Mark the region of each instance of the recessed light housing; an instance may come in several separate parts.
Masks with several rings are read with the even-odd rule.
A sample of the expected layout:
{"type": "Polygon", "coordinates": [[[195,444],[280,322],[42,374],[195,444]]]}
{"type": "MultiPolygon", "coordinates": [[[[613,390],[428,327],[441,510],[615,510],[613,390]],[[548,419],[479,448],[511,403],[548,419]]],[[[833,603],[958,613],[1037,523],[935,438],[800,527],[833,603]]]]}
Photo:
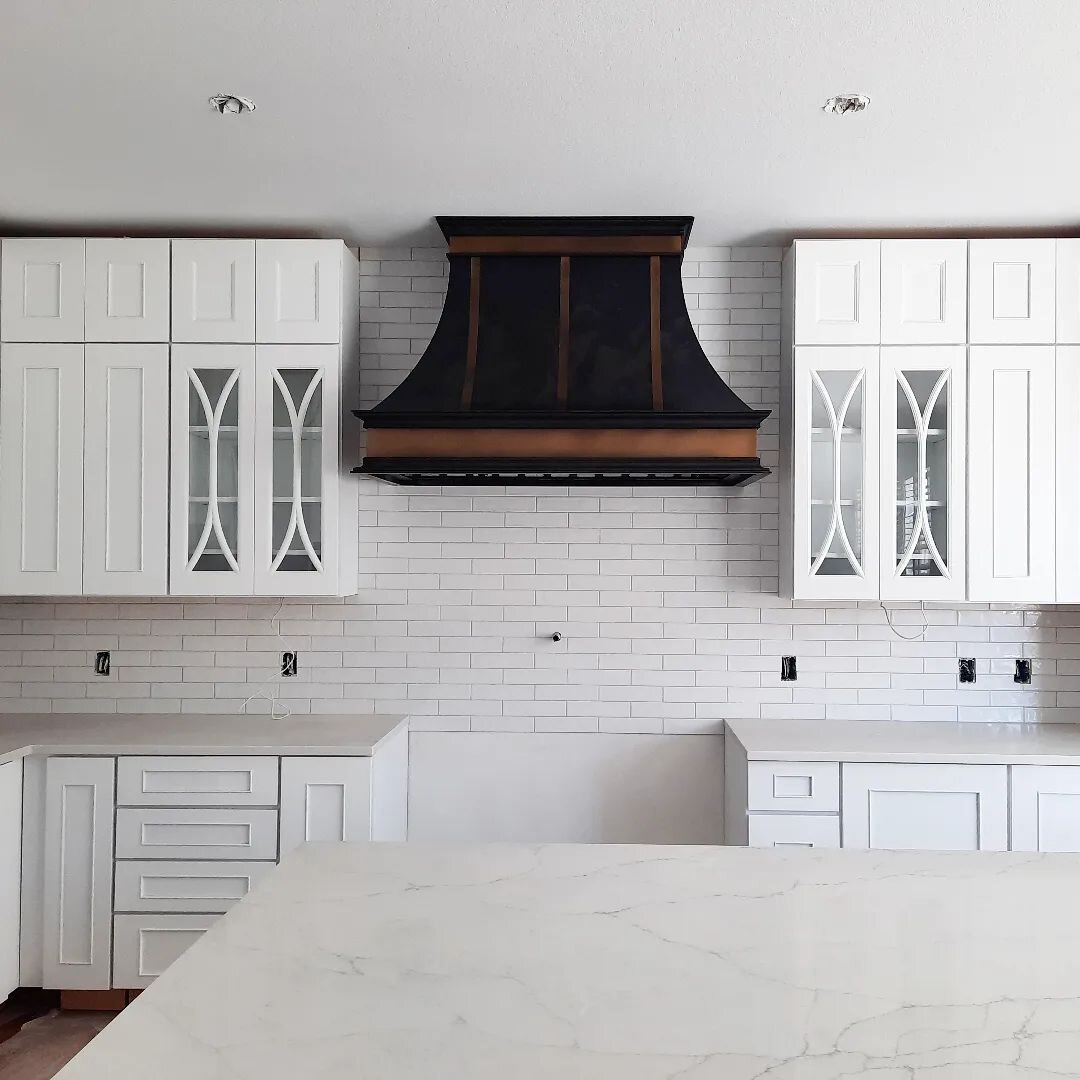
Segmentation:
{"type": "Polygon", "coordinates": [[[246,98],[231,94],[217,94],[209,98],[209,104],[222,115],[229,114],[241,114],[247,112],[253,112],[256,108],[254,102],[246,98]]]}
{"type": "Polygon", "coordinates": [[[828,98],[822,107],[824,112],[840,115],[845,115],[851,113],[858,113],[864,111],[869,104],[870,99],[867,95],[859,94],[840,94],[828,98]]]}

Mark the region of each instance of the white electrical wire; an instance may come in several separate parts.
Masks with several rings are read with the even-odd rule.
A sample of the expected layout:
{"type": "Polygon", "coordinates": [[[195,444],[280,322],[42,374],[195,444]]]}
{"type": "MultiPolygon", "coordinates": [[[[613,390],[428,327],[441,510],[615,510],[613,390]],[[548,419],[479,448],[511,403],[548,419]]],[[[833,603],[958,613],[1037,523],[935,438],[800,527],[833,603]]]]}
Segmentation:
{"type": "Polygon", "coordinates": [[[922,615],[923,623],[922,627],[916,634],[910,635],[903,634],[897,629],[892,620],[892,616],[889,609],[882,600],[880,605],[885,615],[887,624],[894,635],[902,640],[909,641],[924,640],[929,626],[926,616],[925,605],[925,601],[920,601],[919,605],[919,609],[922,615]]]}
{"type": "MultiPolygon", "coordinates": [[[[271,675],[261,682],[254,692],[239,705],[237,712],[244,712],[249,704],[256,699],[269,701],[271,708],[271,718],[279,720],[287,718],[292,715],[291,707],[280,701],[274,689],[267,690],[268,684],[274,684],[282,678],[280,667],[277,667],[271,675]]],[[[274,615],[268,621],[278,641],[285,646],[286,651],[295,652],[292,646],[280,633],[279,618],[285,603],[285,597],[281,596],[274,615]]]]}

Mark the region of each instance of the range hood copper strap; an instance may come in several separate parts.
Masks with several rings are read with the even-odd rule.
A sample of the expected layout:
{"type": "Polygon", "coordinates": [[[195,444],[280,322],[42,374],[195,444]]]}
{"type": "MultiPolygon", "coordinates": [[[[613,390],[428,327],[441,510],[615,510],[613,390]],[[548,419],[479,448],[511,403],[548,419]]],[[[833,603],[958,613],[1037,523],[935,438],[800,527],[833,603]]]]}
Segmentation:
{"type": "Polygon", "coordinates": [[[615,459],[652,458],[757,458],[757,432],[752,429],[662,429],[658,430],[610,429],[552,429],[373,429],[368,432],[367,453],[376,458],[552,458],[567,457],[615,459]]]}
{"type": "Polygon", "coordinates": [[[683,250],[683,241],[680,235],[607,236],[509,235],[474,236],[451,236],[448,245],[450,255],[680,255],[683,250]]]}
{"type": "Polygon", "coordinates": [[[557,383],[557,400],[560,408],[565,410],[568,406],[569,365],[570,324],[570,257],[565,255],[560,258],[560,290],[557,383]]]}
{"type": "Polygon", "coordinates": [[[475,380],[478,345],[480,288],[481,274],[480,259],[474,256],[470,260],[469,315],[465,377],[462,390],[461,404],[464,409],[471,409],[475,380]]]}
{"type": "Polygon", "coordinates": [[[659,256],[651,256],[650,261],[650,356],[652,403],[654,410],[663,411],[662,365],[660,329],[660,277],[661,265],[659,256]]]}

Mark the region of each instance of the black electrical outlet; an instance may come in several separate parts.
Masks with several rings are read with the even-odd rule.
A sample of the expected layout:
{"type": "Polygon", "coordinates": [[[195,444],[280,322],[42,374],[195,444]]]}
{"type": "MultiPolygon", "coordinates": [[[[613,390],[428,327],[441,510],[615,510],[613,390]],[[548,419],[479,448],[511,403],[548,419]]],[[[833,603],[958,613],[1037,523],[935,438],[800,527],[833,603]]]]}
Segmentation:
{"type": "Polygon", "coordinates": [[[1030,684],[1032,676],[1031,661],[1027,659],[1017,659],[1015,663],[1014,682],[1021,684],[1030,684]]]}
{"type": "Polygon", "coordinates": [[[295,652],[282,652],[281,673],[282,677],[291,677],[296,676],[298,668],[298,654],[295,652]]]}
{"type": "Polygon", "coordinates": [[[108,676],[110,672],[111,657],[109,651],[97,651],[94,664],[94,673],[99,676],[108,676]]]}
{"type": "Polygon", "coordinates": [[[797,666],[796,657],[792,656],[784,656],[781,660],[781,681],[797,681],[797,666]]]}
{"type": "Polygon", "coordinates": [[[975,660],[972,658],[961,658],[959,661],[959,682],[962,684],[972,684],[976,682],[976,673],[975,660]]]}

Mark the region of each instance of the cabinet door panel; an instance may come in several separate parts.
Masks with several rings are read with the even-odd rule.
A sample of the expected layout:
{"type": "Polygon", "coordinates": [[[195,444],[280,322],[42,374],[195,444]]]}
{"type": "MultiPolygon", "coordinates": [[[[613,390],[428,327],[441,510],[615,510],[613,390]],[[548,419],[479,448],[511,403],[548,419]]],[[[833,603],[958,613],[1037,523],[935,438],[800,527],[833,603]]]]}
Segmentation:
{"type": "Polygon", "coordinates": [[[172,340],[176,342],[220,342],[253,343],[255,339],[255,242],[251,240],[179,239],[172,241],[172,340]]]}
{"type": "Polygon", "coordinates": [[[141,989],[146,987],[210,928],[219,916],[214,915],[138,914],[120,914],[115,916],[115,940],[114,983],[118,989],[141,989]]]}
{"type": "Polygon", "coordinates": [[[281,785],[281,855],[304,842],[366,841],[371,839],[371,758],[324,757],[318,758],[282,758],[281,785]]]}
{"type": "Polygon", "coordinates": [[[796,348],[794,377],[794,489],[796,493],[793,522],[794,552],[794,594],[797,599],[874,599],[878,593],[878,348],[796,348]]]}
{"type": "Polygon", "coordinates": [[[1006,765],[905,764],[843,764],[842,769],[842,831],[844,848],[911,850],[1005,850],[1007,846],[1008,793],[1006,765]]]}
{"type": "Polygon", "coordinates": [[[168,457],[169,357],[167,344],[86,345],[85,388],[85,447],[84,594],[161,596],[167,594],[168,524],[168,457]]]}
{"type": "Polygon", "coordinates": [[[887,240],[881,242],[881,339],[883,344],[957,344],[966,342],[967,317],[967,242],[963,240],[887,240]]]}
{"type": "Polygon", "coordinates": [[[342,244],[338,241],[296,240],[261,240],[256,242],[256,341],[260,343],[335,343],[340,341],[342,257],[342,244]]]}
{"type": "Polygon", "coordinates": [[[339,543],[340,531],[338,497],[339,350],[337,346],[258,346],[256,351],[255,470],[255,591],[261,595],[333,595],[338,589],[339,543]]]}
{"type": "Polygon", "coordinates": [[[1056,351],[1056,599],[1058,603],[1080,603],[1080,421],[1080,346],[1059,346],[1056,351]]]}
{"type": "Polygon", "coordinates": [[[969,242],[969,341],[975,344],[1014,343],[1054,343],[1055,336],[1055,241],[1051,239],[1006,239],[1002,240],[973,240],[969,242]]]}
{"type": "Polygon", "coordinates": [[[1013,766],[1012,771],[1012,850],[1058,852],[1080,852],[1080,768],[1073,766],[1013,766]]]}
{"type": "Polygon", "coordinates": [[[241,345],[175,345],[172,350],[171,401],[171,438],[170,593],[176,595],[251,595],[253,591],[254,347],[241,345]]]}
{"type": "Polygon", "coordinates": [[[965,486],[966,350],[963,346],[882,348],[881,379],[881,465],[880,595],[883,600],[924,600],[963,601],[966,596],[966,505],[965,486]]]}
{"type": "Polygon", "coordinates": [[[821,240],[796,242],[796,268],[794,328],[796,344],[877,344],[880,339],[879,313],[880,257],[880,241],[821,240]]]}
{"type": "Polygon", "coordinates": [[[21,239],[5,239],[0,247],[0,338],[5,341],[28,342],[82,342],[84,338],[84,241],[80,239],[25,238],[21,239]]]}
{"type": "Polygon", "coordinates": [[[0,512],[0,593],[11,595],[78,595],[82,589],[83,490],[83,346],[71,344],[6,344],[0,347],[0,512]]]}
{"type": "Polygon", "coordinates": [[[20,897],[21,863],[22,783],[22,760],[17,760],[0,765],[0,1004],[20,983],[20,897]]]}
{"type": "Polygon", "coordinates": [[[165,239],[122,239],[86,239],[86,266],[85,340],[89,342],[167,342],[169,338],[169,241],[165,239]]]}
{"type": "Polygon", "coordinates": [[[972,347],[969,352],[969,585],[968,598],[972,601],[1054,602],[1055,592],[1055,356],[1053,347],[987,347],[972,347]]]}
{"type": "Polygon", "coordinates": [[[72,989],[110,989],[113,852],[113,814],[115,758],[49,758],[46,765],[46,785],[43,985],[47,988],[72,989]]]}

